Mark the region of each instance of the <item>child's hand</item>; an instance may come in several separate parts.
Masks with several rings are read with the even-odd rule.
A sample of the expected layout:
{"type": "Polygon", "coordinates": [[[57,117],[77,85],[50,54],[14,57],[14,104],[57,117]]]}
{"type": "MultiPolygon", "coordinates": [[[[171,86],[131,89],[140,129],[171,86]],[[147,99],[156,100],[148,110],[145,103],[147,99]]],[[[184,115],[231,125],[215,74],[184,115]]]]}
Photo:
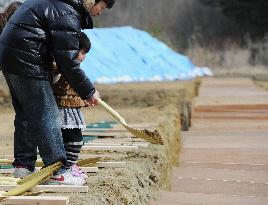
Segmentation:
{"type": "Polygon", "coordinates": [[[100,98],[100,95],[98,91],[96,90],[95,92],[90,99],[87,100],[88,104],[92,106],[93,107],[94,107],[98,104],[97,99],[98,98],[100,98]]]}
{"type": "Polygon", "coordinates": [[[57,74],[59,75],[54,75],[53,78],[53,84],[57,83],[60,79],[61,78],[61,74],[57,74]]]}

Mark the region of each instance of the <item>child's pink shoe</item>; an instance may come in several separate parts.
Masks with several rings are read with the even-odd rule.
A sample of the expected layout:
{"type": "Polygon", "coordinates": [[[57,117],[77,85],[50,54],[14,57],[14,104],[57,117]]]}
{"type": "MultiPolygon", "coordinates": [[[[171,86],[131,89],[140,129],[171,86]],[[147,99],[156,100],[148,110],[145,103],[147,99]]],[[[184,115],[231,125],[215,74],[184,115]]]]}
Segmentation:
{"type": "Polygon", "coordinates": [[[88,177],[88,175],[81,170],[81,168],[76,165],[74,165],[70,167],[71,170],[73,175],[75,176],[79,176],[85,179],[89,178],[88,177]]]}

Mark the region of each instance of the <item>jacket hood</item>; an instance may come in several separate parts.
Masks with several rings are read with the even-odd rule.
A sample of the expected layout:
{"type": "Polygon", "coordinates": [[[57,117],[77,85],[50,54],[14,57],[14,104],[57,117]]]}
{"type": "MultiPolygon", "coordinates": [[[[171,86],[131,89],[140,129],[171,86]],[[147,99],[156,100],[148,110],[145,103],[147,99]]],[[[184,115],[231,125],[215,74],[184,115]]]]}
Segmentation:
{"type": "Polygon", "coordinates": [[[80,13],[80,14],[82,18],[82,23],[81,25],[82,29],[92,29],[93,27],[93,21],[89,13],[85,8],[83,2],[84,4],[84,0],[62,0],[65,2],[70,5],[79,13],[80,13]]]}

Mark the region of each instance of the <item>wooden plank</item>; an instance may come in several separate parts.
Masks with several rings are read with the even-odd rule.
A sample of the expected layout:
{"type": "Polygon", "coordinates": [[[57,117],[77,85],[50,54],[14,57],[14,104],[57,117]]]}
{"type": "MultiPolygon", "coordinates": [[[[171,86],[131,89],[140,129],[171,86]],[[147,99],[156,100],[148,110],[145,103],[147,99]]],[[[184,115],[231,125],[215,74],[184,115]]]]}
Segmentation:
{"type": "Polygon", "coordinates": [[[252,104],[244,105],[240,104],[236,105],[202,105],[196,106],[193,108],[194,112],[215,112],[226,111],[241,110],[245,110],[252,109],[259,110],[268,109],[268,103],[266,104],[252,104]]]}
{"type": "Polygon", "coordinates": [[[3,174],[13,174],[14,173],[14,169],[0,169],[0,173],[3,174]]]}
{"type": "MultiPolygon", "coordinates": [[[[91,128],[87,127],[86,130],[90,131],[113,131],[111,132],[116,131],[128,131],[120,124],[111,124],[112,127],[110,128],[90,127],[91,128]]],[[[156,126],[158,124],[154,123],[129,123],[128,125],[134,128],[139,129],[148,129],[156,126]]]]}
{"type": "Polygon", "coordinates": [[[243,137],[247,138],[250,137],[258,139],[259,137],[263,138],[267,137],[268,133],[267,131],[253,130],[255,131],[224,131],[226,130],[218,131],[208,130],[210,129],[202,131],[182,131],[181,134],[182,138],[195,137],[197,138],[201,136],[215,136],[215,138],[221,137],[219,138],[230,137],[243,137]]]}
{"type": "MultiPolygon", "coordinates": [[[[136,123],[128,123],[129,126],[136,127],[136,128],[141,127],[146,127],[155,126],[156,124],[157,123],[149,122],[138,122],[136,123]]],[[[109,125],[113,127],[118,127],[123,126],[119,123],[115,122],[110,124],[109,125]]],[[[95,124],[98,125],[99,123],[99,125],[103,124],[99,122],[94,122],[96,123],[90,123],[89,125],[95,124]]],[[[104,125],[106,123],[104,122],[103,122],[104,125]]]]}
{"type": "MultiPolygon", "coordinates": [[[[32,192],[48,191],[51,192],[70,193],[70,192],[77,193],[87,193],[89,189],[89,187],[87,186],[83,186],[65,185],[38,185],[32,189],[32,192]]],[[[8,191],[13,188],[18,187],[18,185],[0,185],[0,191],[8,191]]]]}
{"type": "Polygon", "coordinates": [[[83,145],[82,150],[99,151],[121,151],[134,152],[138,151],[138,146],[132,146],[128,145],[130,146],[84,146],[83,145]]]}
{"type": "Polygon", "coordinates": [[[103,138],[95,139],[87,143],[94,142],[100,143],[104,142],[103,143],[107,142],[122,143],[144,143],[148,142],[144,140],[145,139],[130,137],[125,137],[121,138],[103,138]]]}
{"type": "Polygon", "coordinates": [[[83,133],[86,132],[106,132],[115,133],[113,132],[117,133],[120,133],[129,132],[124,128],[86,128],[83,132],[83,133]]]}
{"type": "MultiPolygon", "coordinates": [[[[127,154],[119,153],[109,153],[111,154],[104,153],[96,154],[92,153],[88,154],[84,153],[82,153],[79,155],[79,159],[96,158],[94,157],[107,158],[113,159],[122,158],[127,158],[127,154]]],[[[14,158],[14,156],[12,155],[5,155],[5,158],[11,160],[15,159],[14,158]]]]}
{"type": "Polygon", "coordinates": [[[268,94],[264,91],[261,91],[257,89],[249,87],[248,90],[246,90],[238,88],[212,88],[200,89],[199,96],[201,99],[210,97],[210,98],[214,97],[218,97],[221,98],[224,96],[229,97],[227,98],[236,97],[247,97],[252,96],[253,98],[266,96],[267,98],[268,94]]]}
{"type": "Polygon", "coordinates": [[[201,127],[202,126],[198,127],[190,127],[189,130],[192,131],[201,131],[205,130],[222,131],[255,131],[257,129],[263,131],[268,131],[268,127],[266,126],[257,126],[241,127],[238,126],[234,127],[235,126],[231,127],[214,126],[210,128],[206,127],[201,127]]]}
{"type": "Polygon", "coordinates": [[[267,136],[239,136],[231,135],[227,136],[223,135],[218,135],[214,134],[216,135],[198,136],[199,137],[187,135],[187,137],[183,137],[182,140],[182,144],[184,148],[217,148],[221,149],[228,148],[230,149],[233,148],[258,149],[268,149],[268,140],[267,136]]]}
{"type": "Polygon", "coordinates": [[[260,119],[267,120],[268,118],[268,113],[266,109],[265,113],[263,110],[259,111],[256,110],[254,113],[254,111],[248,112],[247,111],[243,112],[204,112],[193,112],[192,115],[192,119],[239,119],[244,120],[242,119],[253,120],[260,119]]]}
{"type": "MultiPolygon", "coordinates": [[[[253,154],[250,152],[246,153],[242,152],[241,153],[239,152],[242,148],[235,149],[231,148],[227,149],[228,148],[219,148],[221,149],[213,148],[214,149],[208,148],[183,148],[180,157],[180,162],[195,163],[214,163],[234,165],[235,164],[240,165],[242,164],[247,165],[260,166],[267,170],[268,168],[268,156],[264,154],[256,154],[258,153],[253,154]],[[222,150],[231,150],[228,152],[226,152],[222,150]]],[[[265,149],[260,149],[260,151],[261,151],[265,149]]],[[[246,150],[250,150],[250,147],[249,149],[246,150]]]]}
{"type": "Polygon", "coordinates": [[[10,197],[3,202],[6,205],[65,205],[69,204],[69,198],[65,196],[14,196],[10,197]]]}
{"type": "Polygon", "coordinates": [[[222,119],[193,119],[191,123],[190,131],[191,130],[221,130],[219,129],[227,131],[230,130],[259,130],[268,129],[268,121],[266,120],[257,120],[255,119],[254,121],[250,120],[245,120],[247,119],[241,120],[242,119],[238,120],[232,119],[228,120],[222,119]]]}
{"type": "MultiPolygon", "coordinates": [[[[94,173],[98,172],[98,167],[87,167],[85,170],[84,168],[85,172],[90,173],[94,173]]],[[[10,174],[14,173],[14,168],[10,168],[12,169],[0,169],[0,173],[5,174],[10,174]]],[[[39,168],[41,167],[36,167],[37,170],[41,169],[39,168]]]]}
{"type": "Polygon", "coordinates": [[[99,157],[103,159],[113,159],[122,158],[126,158],[128,157],[127,154],[119,153],[112,153],[106,154],[108,153],[94,154],[89,154],[83,153],[79,155],[79,159],[83,159],[92,158],[99,157]]]}
{"type": "Polygon", "coordinates": [[[14,159],[14,155],[11,155],[7,154],[3,156],[2,157],[9,160],[13,160],[14,159]]]}
{"type": "Polygon", "coordinates": [[[161,192],[160,197],[157,201],[149,203],[149,205],[180,205],[178,204],[185,205],[238,205],[266,205],[268,200],[268,197],[244,196],[238,195],[216,194],[211,194],[197,193],[175,192],[161,192]]]}
{"type": "MultiPolygon", "coordinates": [[[[105,167],[115,167],[113,168],[120,167],[124,167],[126,163],[124,162],[119,162],[108,161],[104,162],[97,162],[94,167],[88,166],[86,166],[80,167],[83,172],[88,173],[94,173],[98,172],[98,167],[104,168],[105,167]]],[[[14,168],[9,168],[11,169],[0,169],[0,173],[2,173],[9,174],[14,172],[14,168]]],[[[40,167],[36,167],[37,171],[38,170],[42,169],[40,167]]],[[[88,156],[87,158],[89,158],[88,156]]]]}
{"type": "Polygon", "coordinates": [[[134,143],[130,142],[115,143],[111,142],[91,142],[89,143],[85,143],[84,146],[129,146],[129,145],[133,146],[137,146],[141,147],[148,148],[149,144],[149,143],[144,142],[138,143],[140,142],[132,142],[134,143]]]}
{"type": "Polygon", "coordinates": [[[177,179],[175,178],[199,178],[224,181],[223,180],[229,181],[233,181],[246,182],[248,183],[252,182],[259,183],[263,183],[267,184],[268,182],[268,176],[267,172],[263,171],[254,171],[250,170],[250,171],[246,170],[240,171],[242,170],[232,170],[211,168],[199,167],[177,167],[172,170],[172,181],[177,179]]]}
{"type": "MultiPolygon", "coordinates": [[[[209,108],[207,110],[203,112],[204,111],[200,111],[200,113],[229,113],[227,112],[236,113],[261,113],[265,114],[263,113],[268,113],[268,110],[266,109],[230,109],[232,110],[225,109],[221,109],[213,110],[209,108]]],[[[198,112],[194,112],[194,107],[191,108],[193,108],[192,111],[193,111],[192,114],[197,113],[199,113],[199,110],[198,112]]]]}
{"type": "Polygon", "coordinates": [[[231,163],[217,162],[200,162],[192,161],[194,162],[188,161],[190,162],[180,162],[180,166],[183,167],[190,167],[195,168],[195,167],[199,168],[200,167],[207,168],[220,169],[235,170],[239,170],[258,171],[267,171],[268,167],[268,165],[253,164],[246,162],[248,163],[244,163],[240,162],[236,163],[230,162],[231,163]]]}
{"type": "MultiPolygon", "coordinates": [[[[140,129],[146,129],[154,127],[158,126],[157,125],[157,123],[149,122],[151,123],[128,123],[129,126],[133,128],[140,129]]],[[[116,128],[121,128],[122,126],[122,128],[124,127],[120,124],[114,124],[113,127],[116,128]]]]}
{"type": "Polygon", "coordinates": [[[81,134],[84,136],[91,136],[106,137],[120,137],[125,136],[123,137],[128,136],[134,136],[131,133],[127,132],[90,132],[86,131],[81,134]]]}
{"type": "Polygon", "coordinates": [[[240,96],[238,97],[243,97],[254,96],[252,97],[259,96],[268,96],[268,93],[263,89],[259,87],[251,85],[249,85],[247,86],[242,87],[236,86],[221,86],[205,87],[201,86],[199,90],[199,96],[197,96],[201,98],[206,97],[218,97],[220,98],[224,96],[229,97],[235,97],[240,96]]]}
{"type": "MultiPolygon", "coordinates": [[[[230,181],[210,180],[205,179],[201,178],[195,178],[191,179],[187,178],[177,178],[177,180],[172,180],[172,186],[171,191],[176,191],[188,193],[195,193],[214,194],[235,195],[244,196],[248,196],[267,197],[267,185],[264,183],[242,183],[230,181]]],[[[210,203],[214,205],[216,204],[214,203],[210,203]]]]}

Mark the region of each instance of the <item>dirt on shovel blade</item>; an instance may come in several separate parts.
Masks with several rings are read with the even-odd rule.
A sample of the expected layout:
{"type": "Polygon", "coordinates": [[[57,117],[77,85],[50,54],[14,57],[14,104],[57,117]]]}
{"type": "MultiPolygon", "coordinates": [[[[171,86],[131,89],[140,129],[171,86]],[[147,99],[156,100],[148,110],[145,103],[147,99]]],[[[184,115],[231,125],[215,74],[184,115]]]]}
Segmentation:
{"type": "Polygon", "coordinates": [[[162,138],[157,130],[151,131],[150,131],[146,129],[140,131],[147,135],[155,141],[155,144],[159,144],[163,145],[164,144],[162,138]]]}

